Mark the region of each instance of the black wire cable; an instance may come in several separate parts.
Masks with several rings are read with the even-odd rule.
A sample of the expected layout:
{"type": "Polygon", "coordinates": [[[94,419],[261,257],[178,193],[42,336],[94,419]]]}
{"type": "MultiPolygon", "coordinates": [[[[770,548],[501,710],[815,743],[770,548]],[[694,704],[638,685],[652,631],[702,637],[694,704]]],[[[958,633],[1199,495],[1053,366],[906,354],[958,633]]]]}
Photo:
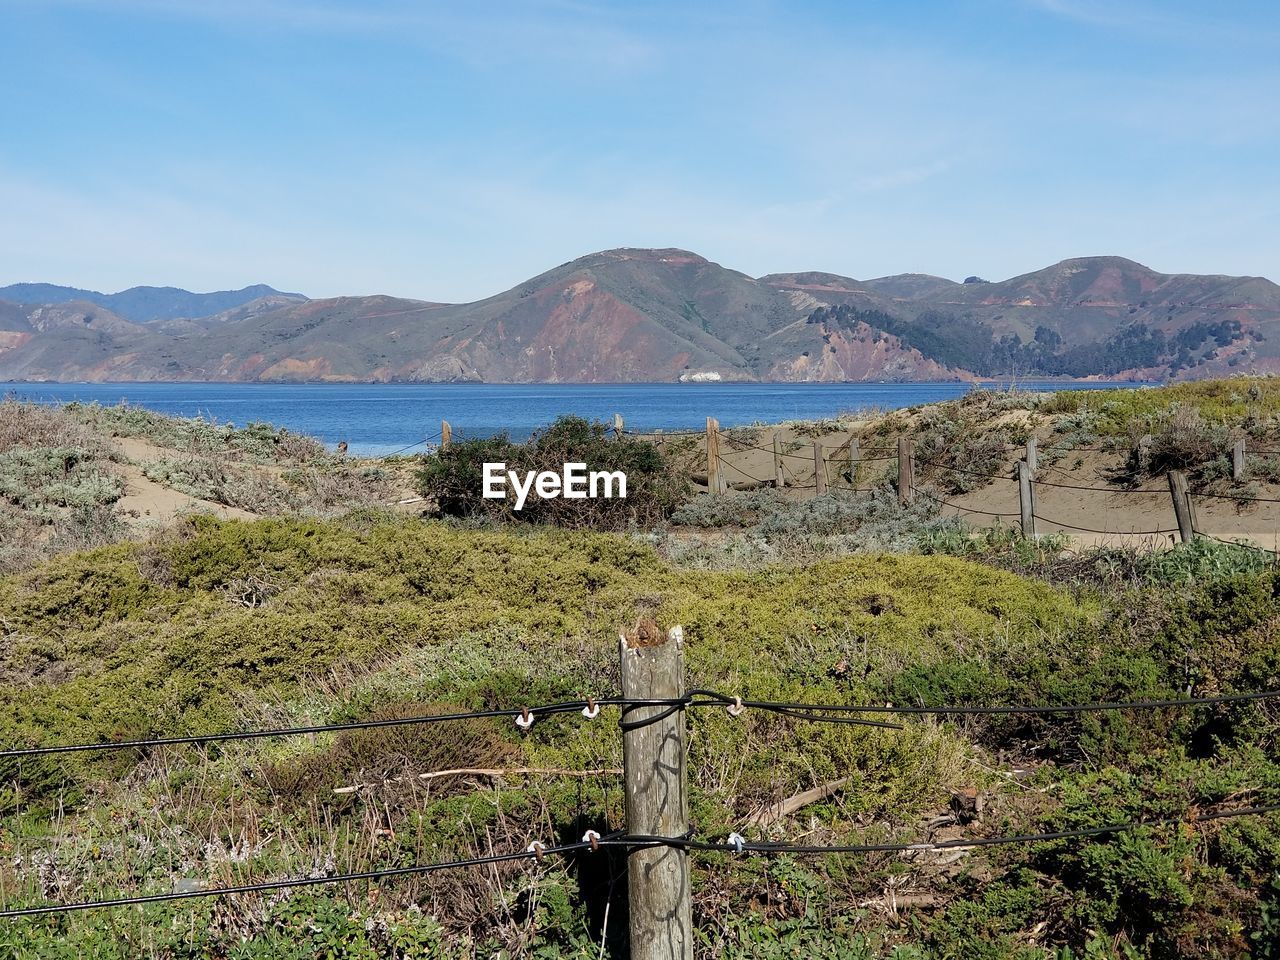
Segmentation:
{"type": "MultiPolygon", "coordinates": [[[[445,870],[490,865],[532,859],[592,849],[592,844],[586,840],[575,843],[543,847],[540,854],[530,850],[486,856],[463,860],[378,869],[318,878],[295,878],[171,893],[144,895],[114,899],[104,899],[4,910],[0,912],[0,920],[75,912],[100,908],[141,905],[197,898],[264,892],[272,890],[419,875],[445,870]]],[[[600,838],[597,843],[612,842],[613,837],[600,838]]]]}
{"type": "MultiPolygon", "coordinates": [[[[28,747],[0,751],[0,759],[32,757],[58,754],[179,745],[191,745],[477,719],[537,717],[559,715],[599,706],[622,707],[620,726],[624,731],[652,724],[686,708],[737,706],[773,712],[812,722],[823,722],[825,713],[867,713],[911,715],[1045,714],[1197,706],[1280,698],[1280,689],[1207,698],[1183,698],[1151,701],[1109,702],[1038,706],[963,706],[913,707],[761,701],[746,700],[699,687],[678,698],[632,699],[612,697],[516,709],[500,709],[299,727],[224,732],[149,739],[28,747]],[[627,719],[630,713],[643,708],[664,708],[661,713],[638,720],[627,719]]],[[[868,725],[883,726],[869,720],[868,725]]]]}
{"type": "Polygon", "coordinates": [[[1164,825],[1205,822],[1280,812],[1280,803],[1222,810],[1198,815],[1142,820],[1049,832],[910,843],[807,845],[772,842],[713,843],[694,839],[691,831],[680,837],[645,835],[613,835],[554,846],[460,860],[371,870],[317,878],[295,878],[197,890],[0,910],[0,919],[13,919],[84,911],[92,909],[140,905],[210,897],[254,893],[284,889],[383,879],[528,860],[590,850],[602,845],[638,849],[664,846],[692,851],[757,853],[765,855],[846,854],[934,851],[1077,839],[1164,825]]]}
{"type": "MultiPolygon", "coordinates": [[[[1280,699],[1280,689],[1206,697],[1192,697],[1131,701],[1106,701],[1053,705],[941,706],[821,704],[744,700],[728,701],[753,710],[801,711],[812,714],[831,713],[864,713],[906,716],[917,715],[933,716],[956,715],[980,716],[987,715],[1044,715],[1174,708],[1187,708],[1280,699]]],[[[704,702],[692,704],[696,706],[720,705],[719,701],[715,704],[704,702]]]]}
{"type": "Polygon", "coordinates": [[[516,709],[509,708],[396,718],[282,728],[231,731],[136,740],[41,746],[0,750],[0,759],[30,757],[56,754],[179,745],[189,745],[394,727],[476,719],[538,717],[571,713],[593,706],[683,706],[688,698],[645,700],[610,697],[590,701],[584,700],[516,709]]]}
{"type": "Polygon", "coordinates": [[[624,845],[630,847],[669,846],[693,851],[727,853],[739,852],[772,855],[797,854],[857,854],[932,851],[1085,838],[1151,827],[1204,822],[1280,812],[1280,803],[1217,811],[1198,815],[1141,820],[1049,832],[909,843],[808,845],[779,842],[757,842],[743,841],[741,845],[645,835],[627,835],[600,841],[602,845],[624,845]]]}

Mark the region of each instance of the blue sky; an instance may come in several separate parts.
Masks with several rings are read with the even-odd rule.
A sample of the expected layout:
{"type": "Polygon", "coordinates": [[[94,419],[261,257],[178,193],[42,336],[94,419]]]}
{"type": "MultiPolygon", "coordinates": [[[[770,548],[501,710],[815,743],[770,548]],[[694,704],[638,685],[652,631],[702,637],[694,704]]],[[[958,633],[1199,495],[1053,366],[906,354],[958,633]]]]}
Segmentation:
{"type": "Polygon", "coordinates": [[[144,283],[209,290],[262,282],[316,296],[380,292],[426,299],[467,300],[492,294],[577,255],[614,246],[682,246],[749,274],[817,268],[860,278],[910,271],[1003,279],[1074,255],[1123,254],[1168,272],[1280,274],[1280,4],[1126,0],[975,0],[953,3],[607,3],[590,0],[472,4],[369,0],[0,0],[0,282],[49,281],[109,290],[144,283]]]}

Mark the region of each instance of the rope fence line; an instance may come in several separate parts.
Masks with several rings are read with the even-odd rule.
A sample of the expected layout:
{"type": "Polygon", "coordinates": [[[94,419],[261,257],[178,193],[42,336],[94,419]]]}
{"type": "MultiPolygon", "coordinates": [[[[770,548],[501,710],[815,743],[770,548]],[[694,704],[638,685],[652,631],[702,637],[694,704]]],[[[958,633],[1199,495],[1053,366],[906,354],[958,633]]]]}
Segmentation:
{"type": "MultiPolygon", "coordinates": [[[[722,439],[736,450],[761,452],[774,457],[777,468],[790,475],[789,487],[796,490],[813,490],[821,488],[817,477],[807,484],[796,483],[796,471],[786,469],[786,461],[798,461],[808,466],[815,458],[809,454],[774,449],[737,438],[714,422],[708,421],[717,438],[722,439]]],[[[1034,473],[1042,470],[1065,476],[1070,474],[1049,462],[1032,471],[1031,485],[1084,492],[1142,496],[1164,496],[1163,491],[1128,487],[1096,486],[1035,477],[1034,473]]],[[[1025,525],[1029,516],[1065,530],[1083,533],[1148,536],[1182,531],[1186,537],[1182,519],[1178,530],[1168,528],[1134,531],[1120,531],[1063,522],[1039,514],[1033,509],[1028,513],[1022,513],[1025,525]]],[[[1019,482],[1017,477],[996,474],[921,458],[920,464],[939,470],[990,482],[1019,482]]],[[[1238,503],[1280,503],[1280,497],[1257,496],[1243,493],[1229,494],[1187,491],[1187,502],[1199,498],[1238,503]]],[[[931,496],[934,502],[965,514],[1010,520],[1020,514],[961,506],[953,501],[931,496]]],[[[859,451],[856,464],[893,462],[892,447],[874,445],[859,451]]],[[[776,483],[777,479],[760,477],[728,458],[716,457],[717,462],[751,483],[762,486],[776,483]]],[[[1077,452],[1115,452],[1119,447],[1083,445],[1057,445],[1040,448],[1039,452],[1045,454],[1077,452]]],[[[418,446],[444,438],[443,430],[399,449],[386,456],[396,456],[418,446]]],[[[822,453],[825,464],[848,451],[856,437],[850,436],[837,449],[822,453]]],[[[656,437],[698,437],[702,431],[664,431],[645,435],[656,437]]],[[[1002,449],[1009,451],[1028,449],[1025,445],[1003,444],[1002,449]]],[[[1259,454],[1276,452],[1266,448],[1257,448],[1253,452],[1259,454]]],[[[615,432],[621,433],[621,418],[615,420],[615,432]]],[[[861,488],[844,488],[847,492],[870,492],[861,488]]],[[[462,431],[452,431],[459,440],[466,436],[462,431]]],[[[404,503],[416,502],[418,498],[412,498],[404,503]]]]}
{"type": "Polygon", "coordinates": [[[1247,541],[1239,540],[1229,540],[1206,533],[1196,528],[1197,535],[1221,544],[1245,549],[1249,549],[1267,554],[1273,557],[1280,557],[1280,551],[1255,544],[1247,541]]]}
{"type": "Polygon", "coordinates": [[[1280,503],[1280,498],[1262,497],[1251,496],[1242,494],[1217,494],[1206,492],[1195,493],[1195,496],[1208,499],[1213,499],[1233,501],[1273,503],[1280,503]]]}
{"type": "Polygon", "coordinates": [[[987,511],[964,506],[933,495],[923,490],[919,490],[918,492],[927,499],[939,504],[962,512],[996,518],[1014,518],[1020,515],[1016,512],[1006,513],[987,511]]]}
{"type": "Polygon", "coordinates": [[[976,478],[991,480],[1003,480],[1012,481],[1016,479],[1010,476],[984,473],[933,461],[921,459],[917,461],[922,464],[946,471],[976,478]]]}
{"type": "Polygon", "coordinates": [[[1127,536],[1145,536],[1175,534],[1179,532],[1178,527],[1141,530],[1110,530],[1086,527],[1075,525],[1047,517],[1037,512],[1033,514],[1035,518],[1048,524],[1072,531],[1102,535],[1127,536]]]}
{"type": "Polygon", "coordinates": [[[738,466],[727,460],[722,459],[721,464],[733,470],[737,473],[746,478],[762,485],[774,482],[772,479],[767,480],[757,477],[749,473],[738,466]]]}
{"type": "MultiPolygon", "coordinates": [[[[1163,497],[1168,496],[1167,491],[1124,487],[1103,487],[1064,483],[1036,478],[1031,481],[1036,486],[1111,494],[1158,496],[1163,497]]],[[[1212,499],[1236,502],[1280,503],[1280,497],[1261,497],[1243,494],[1220,494],[1202,491],[1190,494],[1194,498],[1212,499]]],[[[1013,481],[1017,478],[995,474],[987,474],[933,461],[921,460],[917,462],[942,470],[976,478],[997,481],[1013,481]]]]}
{"type": "Polygon", "coordinates": [[[437,432],[407,445],[391,453],[382,455],[384,457],[391,457],[398,456],[409,450],[421,445],[433,443],[441,438],[442,433],[438,430],[437,432]]]}
{"type": "MultiPolygon", "coordinates": [[[[1192,493],[1186,489],[1184,478],[1181,492],[1144,489],[1133,487],[1096,486],[1038,478],[1033,475],[1020,477],[989,473],[932,460],[920,459],[919,464],[943,471],[987,481],[1001,481],[1019,484],[1021,501],[1032,495],[1030,506],[1021,503],[1018,511],[987,510],[963,505],[909,484],[905,504],[915,492],[937,504],[963,514],[1005,520],[1021,519],[1024,532],[1035,535],[1034,524],[1037,520],[1063,531],[1106,536],[1134,536],[1145,537],[1178,534],[1185,540],[1192,536],[1205,536],[1196,526],[1191,504],[1198,498],[1240,502],[1280,503],[1280,497],[1259,497],[1241,494],[1192,493]],[[1178,526],[1123,530],[1069,522],[1045,515],[1035,508],[1033,492],[1036,487],[1071,490],[1087,493],[1114,494],[1153,497],[1174,496],[1174,510],[1178,518],[1178,526]],[[1185,501],[1186,507],[1178,505],[1179,495],[1185,501]]],[[[794,483],[794,472],[787,468],[783,458],[809,463],[813,457],[787,453],[735,440],[716,430],[739,450],[755,450],[774,455],[780,468],[792,477],[792,489],[816,489],[817,481],[803,485],[794,483]]],[[[731,460],[719,458],[719,463],[757,484],[767,485],[776,481],[755,476],[731,460]]],[[[898,460],[901,465],[903,454],[900,450],[898,457],[858,457],[857,464],[898,460]]],[[[1279,557],[1280,552],[1238,543],[1234,545],[1251,547],[1279,557]]],[[[842,488],[847,492],[871,492],[870,488],[842,488]]],[[[1064,471],[1047,464],[1042,468],[1067,475],[1064,471]]],[[[1209,539],[1226,544],[1234,543],[1216,536],[1209,539]]],[[[912,452],[907,462],[912,467],[916,461],[912,452]]]]}
{"type": "MultiPolygon", "coordinates": [[[[1027,445],[1001,444],[1003,451],[1027,450],[1031,475],[1008,476],[926,459],[918,460],[926,467],[990,482],[1000,481],[1018,483],[1021,503],[1018,513],[969,507],[924,491],[918,491],[932,502],[963,514],[1004,520],[1020,518],[1025,533],[1034,536],[1036,519],[1064,531],[1110,536],[1157,536],[1178,533],[1184,541],[1196,535],[1221,543],[1245,547],[1280,557],[1279,551],[1205,534],[1196,524],[1192,504],[1199,499],[1244,503],[1280,503],[1280,498],[1237,493],[1190,492],[1183,477],[1180,490],[1174,490],[1175,470],[1169,476],[1178,526],[1138,530],[1116,530],[1067,522],[1046,516],[1035,509],[1033,492],[1035,487],[1138,496],[1164,496],[1163,491],[1133,487],[1099,486],[1036,477],[1040,470],[1068,478],[1069,472],[1049,462],[1039,465],[1033,461],[1036,452],[1048,455],[1078,452],[1119,452],[1120,445],[1053,445],[1036,449],[1029,441],[1027,445]]],[[[823,477],[817,476],[817,461],[829,468],[831,460],[841,461],[858,438],[852,434],[833,450],[821,450],[821,438],[815,438],[813,454],[767,447],[735,437],[710,418],[707,431],[710,480],[712,459],[717,467],[725,467],[752,484],[764,487],[784,481],[793,490],[821,490],[823,477]],[[755,451],[773,456],[777,477],[763,478],[712,450],[711,438],[723,439],[734,451],[755,451]],[[787,461],[799,461],[811,470],[788,468],[787,461]],[[813,471],[810,483],[796,483],[796,477],[809,474],[813,471]]],[[[892,447],[873,444],[858,450],[854,465],[890,462],[897,459],[901,468],[904,461],[912,473],[916,461],[909,437],[905,449],[900,444],[895,458],[892,447]]],[[[451,437],[465,438],[463,431],[454,431],[442,420],[442,431],[401,448],[387,456],[394,456],[438,439],[443,447],[451,437]]],[[[702,436],[702,431],[665,431],[661,432],[631,431],[654,439],[702,436]]],[[[1234,452],[1236,482],[1243,478],[1243,442],[1238,442],[1234,452]]],[[[899,493],[905,505],[916,491],[911,477],[905,485],[899,480],[899,493]]],[[[851,475],[849,487],[838,487],[846,492],[871,493],[872,489],[855,486],[851,475]]],[[[615,416],[614,434],[623,435],[622,419],[615,416]]],[[[1253,454],[1277,453],[1269,448],[1254,448],[1253,454]]],[[[712,493],[725,492],[723,478],[712,493]]],[[[417,502],[423,498],[411,498],[396,505],[417,502]]]]}

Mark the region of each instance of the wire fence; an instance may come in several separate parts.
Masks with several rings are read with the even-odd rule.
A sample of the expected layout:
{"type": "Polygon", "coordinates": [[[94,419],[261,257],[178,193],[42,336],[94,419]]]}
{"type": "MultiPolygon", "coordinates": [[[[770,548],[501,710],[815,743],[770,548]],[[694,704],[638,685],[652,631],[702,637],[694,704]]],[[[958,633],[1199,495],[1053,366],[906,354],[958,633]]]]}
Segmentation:
{"type": "MultiPolygon", "coordinates": [[[[392,726],[439,724],[474,719],[509,719],[526,733],[538,719],[578,715],[588,721],[596,719],[604,706],[620,710],[618,726],[624,732],[660,722],[675,713],[693,709],[724,709],[736,718],[748,711],[773,713],[806,722],[861,723],[876,727],[901,727],[863,715],[958,717],[963,716],[1062,715],[1105,712],[1203,708],[1279,700],[1280,690],[1263,690],[1211,696],[1125,701],[1019,705],[946,704],[929,705],[857,704],[755,700],[708,689],[694,689],[679,697],[646,699],[611,696],[536,705],[359,722],[231,731],[119,741],[19,747],[0,751],[0,759],[17,759],[80,752],[137,749],[329,733],[392,726]],[[631,719],[631,713],[659,708],[638,719],[631,719]]],[[[549,856],[591,855],[603,848],[640,849],[671,846],[688,852],[742,855],[854,855],[940,851],[1082,839],[1173,824],[1188,824],[1280,812],[1280,802],[1226,808],[1183,815],[1053,831],[906,842],[866,844],[802,844],[768,841],[752,842],[735,831],[722,840],[699,839],[691,829],[681,836],[653,836],[588,829],[580,841],[550,845],[534,839],[526,848],[464,859],[390,867],[330,875],[286,878],[113,898],[104,898],[3,909],[0,918],[15,919],[215,897],[228,897],[296,888],[381,880],[516,862],[539,863],[549,856]]]]}

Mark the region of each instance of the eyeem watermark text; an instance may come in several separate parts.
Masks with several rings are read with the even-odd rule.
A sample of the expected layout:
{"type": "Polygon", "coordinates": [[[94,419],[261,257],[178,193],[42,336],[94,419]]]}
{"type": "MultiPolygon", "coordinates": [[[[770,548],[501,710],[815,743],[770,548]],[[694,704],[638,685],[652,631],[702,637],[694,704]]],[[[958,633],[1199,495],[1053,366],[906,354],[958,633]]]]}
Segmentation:
{"type": "Polygon", "coordinates": [[[483,498],[488,499],[506,499],[508,485],[515,494],[514,510],[523,509],[530,493],[534,491],[541,500],[559,497],[571,499],[626,497],[627,476],[624,471],[587,471],[586,463],[565,463],[561,474],[554,471],[526,471],[523,477],[515,470],[508,471],[505,462],[485,462],[483,466],[483,498]]]}

